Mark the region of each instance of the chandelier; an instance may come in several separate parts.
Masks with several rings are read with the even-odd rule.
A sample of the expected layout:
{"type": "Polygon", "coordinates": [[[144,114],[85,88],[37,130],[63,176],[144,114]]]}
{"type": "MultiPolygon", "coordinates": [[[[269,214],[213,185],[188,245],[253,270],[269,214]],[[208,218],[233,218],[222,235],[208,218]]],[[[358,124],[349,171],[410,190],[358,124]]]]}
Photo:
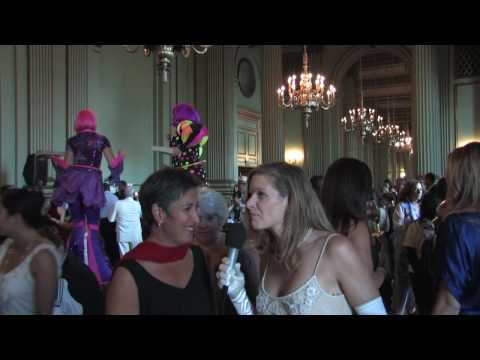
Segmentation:
{"type": "Polygon", "coordinates": [[[297,87],[297,79],[296,75],[289,76],[287,82],[287,88],[283,85],[277,90],[279,106],[291,110],[295,110],[300,109],[304,116],[306,126],[308,129],[308,122],[313,111],[317,111],[321,108],[327,111],[335,105],[335,97],[336,89],[331,84],[326,91],[325,78],[322,74],[317,74],[315,81],[315,85],[313,85],[312,80],[313,75],[309,71],[308,56],[306,46],[304,46],[303,59],[303,73],[300,74],[300,81],[297,87]]]}
{"type": "MultiPolygon", "coordinates": [[[[187,59],[192,53],[201,54],[201,55],[205,54],[212,45],[143,45],[144,55],[148,57],[153,53],[155,53],[157,67],[162,80],[165,84],[168,80],[168,74],[170,71],[172,62],[177,52],[180,52],[187,59]]],[[[142,45],[123,45],[127,52],[132,53],[137,52],[142,45]]]]}
{"type": "Polygon", "coordinates": [[[349,110],[348,119],[345,115],[341,120],[345,132],[352,132],[356,130],[361,131],[362,140],[365,140],[370,134],[374,139],[374,141],[379,141],[378,134],[382,132],[383,128],[383,117],[377,114],[375,109],[371,108],[364,108],[362,100],[362,107],[354,109],[349,110]]]}
{"type": "Polygon", "coordinates": [[[385,142],[387,142],[389,146],[394,146],[396,141],[401,137],[400,126],[392,123],[388,123],[385,127],[385,142]]]}
{"type": "MultiPolygon", "coordinates": [[[[386,143],[390,146],[393,146],[395,141],[398,137],[400,132],[399,126],[392,122],[390,118],[390,98],[387,98],[387,123],[383,125],[383,119],[378,127],[372,134],[375,143],[379,144],[382,143],[386,143]]],[[[395,120],[395,107],[393,113],[393,117],[395,120]]]]}
{"type": "Polygon", "coordinates": [[[378,134],[382,132],[383,122],[383,117],[379,115],[374,108],[365,108],[364,105],[363,89],[362,68],[362,57],[360,57],[359,71],[360,85],[360,107],[351,109],[348,111],[348,115],[341,118],[341,123],[345,132],[361,131],[362,141],[365,141],[366,137],[372,136],[373,140],[377,142],[379,141],[378,134]]]}
{"type": "Polygon", "coordinates": [[[413,150],[412,137],[408,135],[405,131],[406,130],[401,130],[398,135],[394,141],[393,145],[396,151],[401,152],[408,152],[413,155],[413,150]]]}

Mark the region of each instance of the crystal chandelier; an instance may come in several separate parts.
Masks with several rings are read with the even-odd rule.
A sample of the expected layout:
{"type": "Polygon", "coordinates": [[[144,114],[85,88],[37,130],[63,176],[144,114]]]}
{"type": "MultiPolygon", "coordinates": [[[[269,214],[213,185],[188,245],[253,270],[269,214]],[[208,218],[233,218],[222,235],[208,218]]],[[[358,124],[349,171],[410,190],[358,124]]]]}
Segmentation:
{"type": "Polygon", "coordinates": [[[371,135],[374,141],[378,142],[377,134],[381,131],[383,124],[383,117],[379,115],[375,109],[371,108],[365,108],[364,105],[363,89],[362,68],[362,57],[360,57],[359,71],[360,85],[360,107],[356,108],[350,109],[347,116],[342,117],[340,121],[343,126],[345,132],[361,131],[362,141],[364,140],[371,135]]]}
{"type": "MultiPolygon", "coordinates": [[[[387,123],[385,124],[383,123],[383,119],[378,127],[372,134],[375,143],[379,144],[382,143],[386,143],[390,146],[394,146],[394,141],[398,136],[400,131],[399,126],[391,122],[390,115],[390,98],[387,98],[387,123]]],[[[395,108],[392,116],[395,118],[395,108]]]]}
{"type": "Polygon", "coordinates": [[[308,58],[306,46],[304,46],[303,59],[303,72],[300,76],[300,81],[297,87],[296,75],[289,76],[287,82],[287,88],[283,85],[277,90],[278,100],[280,106],[290,110],[295,110],[300,109],[304,116],[306,126],[308,129],[308,121],[313,111],[317,111],[321,108],[327,111],[335,105],[335,96],[336,90],[334,86],[330,85],[326,91],[325,78],[322,74],[317,74],[314,87],[312,83],[312,73],[309,72],[308,58]]]}
{"type": "Polygon", "coordinates": [[[395,143],[398,138],[399,140],[400,134],[400,129],[399,125],[388,123],[385,127],[386,134],[385,132],[386,141],[389,145],[390,146],[394,146],[395,143]]]}
{"type": "Polygon", "coordinates": [[[379,127],[382,126],[383,122],[383,117],[377,114],[376,114],[374,109],[368,109],[373,111],[371,111],[371,116],[367,117],[364,122],[362,127],[362,131],[361,133],[364,140],[369,136],[371,136],[375,139],[374,135],[379,127]]]}
{"type": "Polygon", "coordinates": [[[412,137],[408,135],[405,131],[406,130],[401,130],[403,131],[400,131],[397,137],[394,141],[393,145],[396,151],[403,152],[408,152],[413,155],[413,150],[412,137]]]}
{"type": "MultiPolygon", "coordinates": [[[[212,45],[143,45],[144,55],[148,57],[155,52],[156,60],[156,64],[159,72],[164,83],[168,82],[168,74],[170,71],[171,65],[176,53],[180,52],[186,59],[193,53],[204,55],[212,45]]],[[[141,45],[123,45],[127,52],[132,53],[137,52],[141,45]]]]}

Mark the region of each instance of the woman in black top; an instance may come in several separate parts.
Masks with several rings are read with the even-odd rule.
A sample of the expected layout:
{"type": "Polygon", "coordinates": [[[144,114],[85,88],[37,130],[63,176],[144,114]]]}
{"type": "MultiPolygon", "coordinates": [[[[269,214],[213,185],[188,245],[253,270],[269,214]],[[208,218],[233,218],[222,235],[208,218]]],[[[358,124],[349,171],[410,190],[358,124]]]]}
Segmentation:
{"type": "Polygon", "coordinates": [[[107,314],[175,315],[208,315],[214,313],[212,289],[204,256],[200,248],[192,245],[194,230],[199,221],[197,212],[200,181],[192,175],[182,169],[172,169],[168,168],[159,171],[150,176],[141,187],[139,196],[144,220],[150,229],[150,233],[145,241],[125,256],[115,272],[107,293],[106,310],[107,314]]]}

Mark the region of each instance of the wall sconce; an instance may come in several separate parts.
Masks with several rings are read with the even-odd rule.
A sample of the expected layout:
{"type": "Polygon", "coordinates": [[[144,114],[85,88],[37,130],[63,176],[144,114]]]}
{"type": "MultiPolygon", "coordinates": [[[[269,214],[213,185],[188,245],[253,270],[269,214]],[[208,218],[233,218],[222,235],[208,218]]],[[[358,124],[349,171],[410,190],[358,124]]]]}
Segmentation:
{"type": "Polygon", "coordinates": [[[290,164],[295,165],[300,165],[303,163],[304,159],[304,155],[303,150],[295,149],[287,149],[285,153],[285,161],[290,164]]]}

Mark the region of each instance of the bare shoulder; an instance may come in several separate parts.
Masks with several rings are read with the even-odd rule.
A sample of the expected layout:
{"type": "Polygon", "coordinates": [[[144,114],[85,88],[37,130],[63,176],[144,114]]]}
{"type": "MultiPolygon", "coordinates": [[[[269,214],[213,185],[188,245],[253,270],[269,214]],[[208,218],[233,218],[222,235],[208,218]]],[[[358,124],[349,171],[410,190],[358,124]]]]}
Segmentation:
{"type": "Polygon", "coordinates": [[[50,267],[52,267],[56,268],[57,264],[57,260],[55,256],[50,250],[46,249],[41,249],[34,255],[31,261],[31,267],[33,271],[43,269],[50,267]]]}
{"type": "Polygon", "coordinates": [[[120,291],[122,288],[125,292],[135,288],[136,291],[136,284],[132,274],[131,274],[129,270],[121,266],[118,266],[113,275],[112,280],[109,287],[109,291],[112,287],[114,288],[118,287],[120,291]]]}
{"type": "Polygon", "coordinates": [[[115,271],[111,282],[108,287],[106,298],[106,313],[112,315],[119,314],[123,315],[134,314],[139,314],[138,291],[134,278],[131,273],[126,268],[119,266],[115,271]]]}
{"type": "Polygon", "coordinates": [[[39,278],[45,279],[54,276],[59,276],[58,272],[59,266],[59,258],[51,250],[47,249],[41,249],[33,255],[30,264],[30,272],[33,277],[38,279],[39,278]]]}
{"type": "Polygon", "coordinates": [[[325,254],[324,256],[334,263],[342,263],[351,259],[357,256],[356,250],[354,248],[351,241],[345,236],[340,234],[336,234],[331,237],[328,244],[326,245],[325,254]]]}
{"type": "Polygon", "coordinates": [[[58,257],[60,252],[51,241],[42,236],[39,235],[35,240],[37,244],[36,245],[32,252],[35,252],[32,258],[31,262],[32,266],[47,266],[50,264],[54,264],[58,261],[58,257]],[[37,248],[42,246],[43,247],[44,248],[39,249],[37,248]],[[45,244],[48,247],[44,247],[45,244]]]}

